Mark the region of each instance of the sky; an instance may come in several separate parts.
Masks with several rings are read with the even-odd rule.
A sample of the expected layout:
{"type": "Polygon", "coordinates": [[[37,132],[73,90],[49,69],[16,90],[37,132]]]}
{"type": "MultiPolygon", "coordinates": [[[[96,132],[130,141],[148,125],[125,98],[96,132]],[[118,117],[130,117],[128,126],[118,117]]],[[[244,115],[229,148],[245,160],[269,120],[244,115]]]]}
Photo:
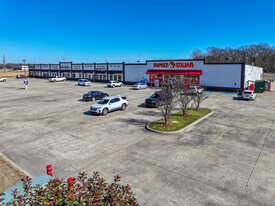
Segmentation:
{"type": "Polygon", "coordinates": [[[207,48],[213,46],[221,48],[228,47],[236,48],[245,45],[265,43],[275,46],[275,0],[183,0],[179,1],[173,0],[159,1],[147,0],[33,0],[0,0],[0,60],[1,64],[4,54],[7,62],[14,63],[22,63],[22,59],[26,59],[26,63],[57,63],[64,60],[76,63],[89,62],[132,62],[162,59],[188,59],[195,48],[203,51],[207,48]]]}

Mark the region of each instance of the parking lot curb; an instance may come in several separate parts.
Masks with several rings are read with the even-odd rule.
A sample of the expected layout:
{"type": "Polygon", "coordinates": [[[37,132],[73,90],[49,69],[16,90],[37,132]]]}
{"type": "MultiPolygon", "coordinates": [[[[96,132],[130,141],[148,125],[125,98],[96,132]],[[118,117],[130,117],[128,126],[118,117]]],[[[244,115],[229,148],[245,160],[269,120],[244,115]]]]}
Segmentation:
{"type": "Polygon", "coordinates": [[[197,124],[203,120],[207,118],[213,114],[215,112],[211,111],[210,113],[195,121],[181,129],[174,131],[167,132],[165,131],[160,131],[149,128],[149,126],[147,126],[151,123],[148,123],[145,127],[146,130],[153,132],[164,134],[174,134],[183,132],[189,129],[197,124]]]}
{"type": "Polygon", "coordinates": [[[18,170],[25,174],[25,175],[30,177],[31,179],[33,176],[21,168],[8,158],[4,155],[1,153],[0,152],[0,156],[6,161],[18,170]]]}

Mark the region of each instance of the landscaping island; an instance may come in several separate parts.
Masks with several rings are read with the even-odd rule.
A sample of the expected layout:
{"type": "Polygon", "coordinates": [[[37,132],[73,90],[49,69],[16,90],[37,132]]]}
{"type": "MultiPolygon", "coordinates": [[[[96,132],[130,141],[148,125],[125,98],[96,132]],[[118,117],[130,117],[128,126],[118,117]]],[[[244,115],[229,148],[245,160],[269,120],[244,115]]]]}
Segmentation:
{"type": "Polygon", "coordinates": [[[182,111],[171,115],[170,117],[167,125],[164,124],[164,119],[161,119],[151,123],[147,125],[147,128],[153,130],[163,132],[168,132],[177,131],[182,129],[190,124],[212,112],[210,109],[201,108],[198,110],[196,110],[192,108],[187,111],[187,115],[183,116],[182,113],[183,115],[182,111]]]}

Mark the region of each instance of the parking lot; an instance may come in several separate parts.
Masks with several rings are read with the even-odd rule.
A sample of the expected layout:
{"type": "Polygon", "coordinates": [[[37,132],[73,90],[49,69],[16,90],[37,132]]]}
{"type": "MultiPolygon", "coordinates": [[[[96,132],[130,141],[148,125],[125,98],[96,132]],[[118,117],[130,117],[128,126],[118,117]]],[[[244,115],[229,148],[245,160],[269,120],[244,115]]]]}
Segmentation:
{"type": "Polygon", "coordinates": [[[73,81],[51,83],[45,79],[29,79],[29,90],[24,90],[23,80],[9,79],[4,83],[0,82],[0,152],[24,170],[33,176],[38,176],[46,172],[46,165],[52,164],[54,176],[64,178],[75,176],[80,172],[85,171],[90,174],[94,171],[98,171],[110,183],[114,175],[120,175],[123,184],[130,184],[138,200],[141,205],[274,205],[275,187],[275,126],[274,122],[275,114],[275,93],[269,93],[259,94],[255,101],[237,101],[232,93],[215,92],[209,93],[210,97],[201,106],[214,110],[214,114],[183,133],[164,135],[150,132],[144,129],[146,123],[160,118],[158,110],[154,108],[146,108],[143,103],[145,98],[149,97],[155,90],[150,88],[136,91],[127,86],[112,88],[107,88],[105,83],[93,83],[91,87],[80,87],[73,81]],[[129,105],[125,111],[118,111],[110,113],[106,116],[90,115],[89,108],[92,103],[82,101],[82,95],[91,90],[98,90],[113,95],[126,95],[129,101],[129,105]]]}

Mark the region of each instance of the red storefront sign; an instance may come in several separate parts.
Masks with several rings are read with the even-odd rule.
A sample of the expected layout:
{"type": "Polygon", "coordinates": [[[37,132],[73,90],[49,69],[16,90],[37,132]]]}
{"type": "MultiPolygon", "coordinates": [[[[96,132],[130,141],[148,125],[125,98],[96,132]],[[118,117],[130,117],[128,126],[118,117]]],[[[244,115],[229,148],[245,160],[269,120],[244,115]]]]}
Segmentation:
{"type": "Polygon", "coordinates": [[[148,70],[147,70],[146,74],[156,74],[160,75],[164,74],[169,75],[202,75],[202,70],[176,70],[160,69],[150,69],[148,70]]]}
{"type": "Polygon", "coordinates": [[[167,67],[174,68],[192,68],[194,67],[194,63],[192,62],[178,62],[170,61],[172,62],[158,63],[154,63],[154,68],[169,68],[167,67]]]}

